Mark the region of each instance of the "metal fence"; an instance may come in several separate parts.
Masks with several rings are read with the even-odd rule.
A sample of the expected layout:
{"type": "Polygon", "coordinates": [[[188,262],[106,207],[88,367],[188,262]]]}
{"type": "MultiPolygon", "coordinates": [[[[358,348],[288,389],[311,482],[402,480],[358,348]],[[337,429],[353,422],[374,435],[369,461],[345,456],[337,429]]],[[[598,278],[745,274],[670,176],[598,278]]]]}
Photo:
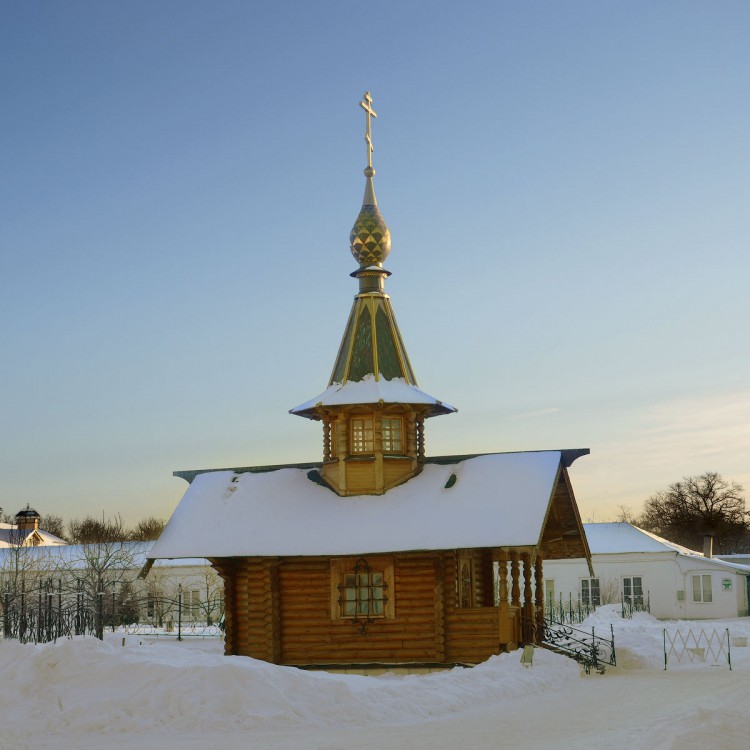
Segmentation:
{"type": "MultiPolygon", "coordinates": [[[[593,604],[587,601],[582,601],[580,597],[574,600],[571,594],[567,600],[562,599],[562,595],[557,599],[548,598],[545,607],[545,616],[552,622],[563,624],[580,624],[590,615],[595,612],[599,604],[593,604]]],[[[650,612],[650,595],[648,591],[645,597],[641,596],[628,598],[623,597],[621,604],[621,618],[626,619],[632,619],[634,612],[650,612]]]]}
{"type": "Polygon", "coordinates": [[[522,626],[525,642],[538,644],[549,649],[566,655],[579,662],[588,675],[593,670],[603,673],[607,666],[616,666],[616,657],[613,627],[610,625],[609,638],[597,635],[593,627],[589,630],[578,629],[569,624],[565,624],[544,619],[542,623],[537,621],[523,619],[522,626]]]}
{"type": "Polygon", "coordinates": [[[730,636],[729,630],[718,631],[714,628],[710,631],[700,629],[695,631],[691,628],[686,632],[679,629],[670,633],[667,629],[663,629],[664,651],[664,670],[667,670],[668,664],[706,663],[716,667],[725,662],[732,671],[730,636]]]}
{"type": "Polygon", "coordinates": [[[573,600],[572,594],[566,602],[560,594],[559,600],[548,598],[545,607],[545,616],[549,621],[562,624],[579,624],[596,610],[596,606],[586,602],[582,602],[580,598],[573,600]]]}
{"type": "Polygon", "coordinates": [[[93,636],[103,640],[105,631],[160,637],[171,637],[181,640],[186,637],[220,637],[223,633],[223,600],[218,597],[208,600],[200,600],[192,596],[184,596],[180,589],[172,596],[127,593],[108,591],[103,587],[91,594],[79,580],[75,585],[67,585],[61,580],[56,581],[48,580],[29,588],[23,585],[16,590],[5,590],[0,599],[0,635],[6,639],[15,639],[25,643],[42,643],[73,636],[93,636]]]}

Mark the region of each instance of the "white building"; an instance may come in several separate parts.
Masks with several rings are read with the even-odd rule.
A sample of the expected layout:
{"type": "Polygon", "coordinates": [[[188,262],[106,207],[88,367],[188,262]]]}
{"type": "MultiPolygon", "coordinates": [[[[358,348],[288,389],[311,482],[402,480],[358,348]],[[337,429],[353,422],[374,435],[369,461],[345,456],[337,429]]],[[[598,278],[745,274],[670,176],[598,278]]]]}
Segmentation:
{"type": "Polygon", "coordinates": [[[68,544],[63,539],[39,528],[40,514],[28,506],[16,514],[14,524],[0,523],[0,548],[43,546],[58,546],[68,544]]]}
{"type": "MultiPolygon", "coordinates": [[[[57,594],[68,600],[74,599],[80,591],[91,597],[101,590],[107,608],[112,601],[112,609],[122,608],[126,590],[130,601],[137,606],[142,621],[165,620],[179,598],[183,622],[218,622],[224,610],[224,594],[222,581],[204,558],[156,561],[146,581],[137,577],[146,564],[153,542],[104,542],[85,545],[58,545],[0,546],[0,593],[25,591],[28,604],[36,601],[39,592],[57,594]]],[[[2,615],[2,597],[0,597],[0,615],[2,615]]]]}
{"type": "Polygon", "coordinates": [[[707,557],[624,522],[612,523],[590,523],[584,525],[592,557],[594,577],[590,573],[585,559],[545,561],[545,592],[547,599],[580,602],[585,606],[621,602],[638,606],[648,602],[651,614],[662,619],[709,619],[744,616],[749,614],[748,599],[750,592],[750,566],[707,557]]]}

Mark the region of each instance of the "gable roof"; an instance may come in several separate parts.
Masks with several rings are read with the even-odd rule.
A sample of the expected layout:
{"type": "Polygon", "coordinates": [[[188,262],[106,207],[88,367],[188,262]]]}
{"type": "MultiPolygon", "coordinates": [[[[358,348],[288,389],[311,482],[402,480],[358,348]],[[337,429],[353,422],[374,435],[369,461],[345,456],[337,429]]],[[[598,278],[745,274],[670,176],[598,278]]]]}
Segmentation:
{"type": "Polygon", "coordinates": [[[662,552],[666,552],[699,559],[709,564],[723,565],[741,570],[750,570],[750,566],[727,562],[716,557],[706,558],[701,552],[695,551],[672,542],[626,522],[611,522],[607,523],[584,523],[585,532],[592,555],[662,552]]]}
{"type": "Polygon", "coordinates": [[[315,472],[300,468],[283,468],[263,473],[220,471],[197,474],[151,552],[151,558],[337,555],[351,555],[433,549],[533,546],[539,543],[560,473],[574,458],[589,451],[540,451],[534,452],[487,454],[469,458],[448,457],[442,462],[432,458],[419,475],[379,496],[341,497],[315,481],[315,472]]]}

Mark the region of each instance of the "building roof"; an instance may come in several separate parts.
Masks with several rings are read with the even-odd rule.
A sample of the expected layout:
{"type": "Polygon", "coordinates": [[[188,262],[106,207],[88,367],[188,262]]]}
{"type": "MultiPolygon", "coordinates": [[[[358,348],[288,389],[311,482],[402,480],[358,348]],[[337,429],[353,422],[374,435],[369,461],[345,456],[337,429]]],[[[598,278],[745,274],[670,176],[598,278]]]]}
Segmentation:
{"type": "Polygon", "coordinates": [[[290,413],[315,419],[316,407],[339,406],[354,404],[375,404],[379,403],[390,404],[421,404],[430,406],[429,416],[451,413],[456,411],[455,407],[440,401],[399,377],[387,380],[383,377],[376,377],[370,373],[358,381],[351,380],[344,383],[333,383],[323,392],[306,402],[291,409],[290,413]]]}
{"type": "MultiPolygon", "coordinates": [[[[120,562],[113,567],[122,567],[121,563],[126,563],[127,569],[140,570],[149,558],[153,542],[114,542],[86,545],[36,546],[25,547],[20,552],[25,560],[33,561],[43,569],[46,563],[55,569],[70,570],[83,569],[89,566],[92,556],[97,554],[97,549],[101,550],[101,555],[110,555],[121,550],[123,554],[119,558],[120,562]]],[[[184,567],[207,565],[207,560],[196,558],[185,558],[175,562],[165,563],[157,561],[158,566],[164,565],[184,567]]],[[[0,570],[5,569],[14,561],[14,556],[20,551],[0,547],[0,570]]]]}
{"type": "Polygon", "coordinates": [[[592,555],[664,552],[695,558],[699,558],[709,564],[720,564],[740,570],[744,569],[750,572],[750,567],[724,561],[716,557],[707,558],[700,552],[681,546],[626,522],[611,522],[607,523],[585,523],[584,527],[590,550],[592,555]]]}
{"type": "Polygon", "coordinates": [[[36,538],[36,544],[43,546],[67,545],[66,541],[52,534],[41,529],[19,529],[15,524],[0,523],[0,548],[33,545],[33,538],[36,538]]]}
{"type": "Polygon", "coordinates": [[[588,451],[541,451],[534,452],[487,454],[469,458],[446,458],[444,463],[427,463],[419,475],[381,495],[341,497],[318,482],[318,472],[300,468],[285,468],[261,473],[222,471],[197,474],[150,554],[154,558],[261,556],[348,555],[416,550],[536,545],[540,540],[560,468],[588,451]]]}

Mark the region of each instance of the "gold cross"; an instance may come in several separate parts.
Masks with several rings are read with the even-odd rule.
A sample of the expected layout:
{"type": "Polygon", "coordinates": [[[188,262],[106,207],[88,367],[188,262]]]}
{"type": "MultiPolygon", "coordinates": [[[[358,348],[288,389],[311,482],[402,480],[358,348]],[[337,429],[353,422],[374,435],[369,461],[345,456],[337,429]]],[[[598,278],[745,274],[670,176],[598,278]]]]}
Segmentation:
{"type": "Polygon", "coordinates": [[[368,167],[372,168],[372,153],[374,149],[372,142],[371,131],[371,117],[377,118],[377,113],[372,108],[372,98],[369,91],[364,93],[363,100],[358,104],[364,109],[367,114],[367,124],[365,138],[367,144],[368,154],[368,167]]]}

